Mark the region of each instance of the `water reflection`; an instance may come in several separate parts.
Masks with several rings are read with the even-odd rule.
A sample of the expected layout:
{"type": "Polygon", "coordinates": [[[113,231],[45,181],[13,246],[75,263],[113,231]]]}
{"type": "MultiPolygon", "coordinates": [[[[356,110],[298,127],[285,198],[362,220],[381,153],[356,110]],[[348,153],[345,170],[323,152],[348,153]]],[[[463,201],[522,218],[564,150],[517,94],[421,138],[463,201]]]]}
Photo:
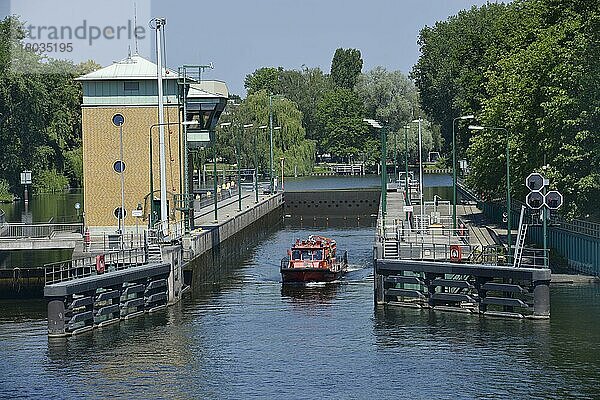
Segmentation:
{"type": "Polygon", "coordinates": [[[328,284],[312,284],[306,285],[300,284],[296,285],[292,284],[282,284],[281,293],[283,299],[293,303],[311,305],[317,305],[331,302],[336,296],[342,283],[330,283],[328,284]]]}

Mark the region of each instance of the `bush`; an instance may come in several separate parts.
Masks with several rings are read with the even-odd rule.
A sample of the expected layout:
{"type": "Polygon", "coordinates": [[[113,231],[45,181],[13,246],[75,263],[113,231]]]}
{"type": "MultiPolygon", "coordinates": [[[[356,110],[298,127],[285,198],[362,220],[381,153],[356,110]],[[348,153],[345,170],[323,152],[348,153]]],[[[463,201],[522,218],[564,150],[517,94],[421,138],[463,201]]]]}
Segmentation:
{"type": "Polygon", "coordinates": [[[80,148],[65,152],[65,166],[64,171],[65,175],[69,178],[70,186],[75,187],[81,187],[83,182],[83,154],[81,146],[80,148]]]}
{"type": "Polygon", "coordinates": [[[33,180],[32,189],[37,193],[50,193],[61,192],[69,187],[69,179],[54,169],[49,170],[43,170],[35,174],[33,180]]]}
{"type": "Polygon", "coordinates": [[[12,202],[13,200],[13,196],[11,192],[10,191],[9,185],[7,180],[3,179],[0,178],[0,202],[12,202]]]}

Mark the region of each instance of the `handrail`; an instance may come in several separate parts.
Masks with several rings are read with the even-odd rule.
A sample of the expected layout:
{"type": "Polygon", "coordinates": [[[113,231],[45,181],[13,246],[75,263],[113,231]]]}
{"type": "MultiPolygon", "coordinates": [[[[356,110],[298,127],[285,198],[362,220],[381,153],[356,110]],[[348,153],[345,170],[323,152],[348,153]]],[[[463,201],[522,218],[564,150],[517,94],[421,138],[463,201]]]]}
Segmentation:
{"type": "Polygon", "coordinates": [[[45,285],[57,283],[118,270],[126,269],[131,267],[148,264],[148,259],[146,249],[142,248],[137,248],[105,253],[98,256],[88,256],[81,258],[46,264],[44,266],[45,285]],[[104,257],[103,270],[99,272],[98,257],[104,257]]]}
{"type": "Polygon", "coordinates": [[[13,223],[6,223],[2,225],[4,229],[0,233],[0,238],[51,238],[54,233],[59,232],[74,233],[83,234],[83,223],[71,224],[65,224],[47,223],[35,224],[13,223]]]}

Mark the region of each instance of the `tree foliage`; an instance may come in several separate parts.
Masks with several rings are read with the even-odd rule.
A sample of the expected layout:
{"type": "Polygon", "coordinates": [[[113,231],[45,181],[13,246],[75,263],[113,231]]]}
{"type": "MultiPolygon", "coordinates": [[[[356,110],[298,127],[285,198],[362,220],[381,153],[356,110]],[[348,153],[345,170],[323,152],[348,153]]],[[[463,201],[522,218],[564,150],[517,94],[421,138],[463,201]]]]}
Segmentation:
{"type": "MultiPolygon", "coordinates": [[[[446,138],[452,127],[451,118],[474,111],[482,125],[507,128],[512,187],[517,198],[524,198],[526,189],[521,183],[532,171],[542,171],[565,196],[565,211],[572,216],[600,218],[598,203],[600,192],[600,95],[596,87],[600,79],[600,8],[597,1],[571,0],[519,0],[506,5],[490,4],[464,12],[421,32],[420,40],[422,55],[412,73],[421,94],[422,106],[436,122],[442,125],[446,138]]],[[[471,134],[459,128],[459,154],[468,153],[472,173],[469,181],[476,188],[491,195],[502,195],[506,186],[506,134],[502,131],[486,130],[471,134]]]]}
{"type": "Polygon", "coordinates": [[[348,158],[352,157],[361,158],[372,153],[377,144],[377,136],[370,133],[366,125],[363,121],[364,111],[362,102],[356,93],[349,89],[341,88],[326,93],[317,106],[317,117],[321,127],[322,136],[319,141],[319,147],[321,151],[348,158]]]}
{"type": "MultiPolygon", "coordinates": [[[[7,179],[14,192],[19,187],[19,172],[28,169],[33,170],[34,190],[42,191],[50,187],[42,180],[46,177],[54,182],[61,180],[55,176],[62,176],[65,166],[65,154],[81,147],[81,114],[80,107],[82,96],[80,84],[73,79],[98,67],[95,63],[89,62],[75,66],[71,62],[49,59],[43,60],[36,54],[24,49],[22,42],[24,34],[21,24],[15,17],[6,17],[0,24],[0,177],[7,179]]],[[[81,182],[81,175],[72,175],[71,183],[78,186],[81,182]]]]}
{"type": "Polygon", "coordinates": [[[264,90],[270,94],[280,94],[295,102],[302,114],[302,123],[307,133],[307,137],[314,140],[318,139],[319,135],[319,126],[316,119],[316,106],[326,91],[333,89],[333,85],[329,77],[322,72],[319,68],[311,68],[305,67],[301,70],[285,70],[282,68],[265,67],[258,69],[253,73],[246,76],[245,85],[249,95],[255,94],[259,91],[264,90]]]}
{"type": "MultiPolygon", "coordinates": [[[[217,133],[218,137],[219,154],[228,162],[233,163],[237,162],[237,148],[241,148],[241,167],[254,168],[254,157],[258,158],[258,168],[261,173],[268,174],[270,163],[269,94],[264,89],[250,95],[237,105],[230,104],[221,118],[222,123],[232,122],[231,126],[220,128],[217,133]],[[252,128],[242,129],[244,124],[253,124],[252,128]],[[260,129],[261,125],[267,128],[260,129]]],[[[313,141],[306,139],[306,134],[302,124],[302,114],[298,109],[296,104],[289,99],[276,96],[272,98],[273,126],[282,128],[273,131],[273,150],[274,168],[276,172],[280,173],[280,160],[282,156],[285,160],[286,173],[291,174],[295,171],[301,175],[309,174],[314,167],[315,151],[315,145],[313,141]]]]}
{"type": "Polygon", "coordinates": [[[353,89],[357,82],[359,76],[362,70],[363,62],[360,50],[354,49],[349,49],[337,48],[333,57],[331,67],[331,78],[336,85],[340,88],[353,89]]]}

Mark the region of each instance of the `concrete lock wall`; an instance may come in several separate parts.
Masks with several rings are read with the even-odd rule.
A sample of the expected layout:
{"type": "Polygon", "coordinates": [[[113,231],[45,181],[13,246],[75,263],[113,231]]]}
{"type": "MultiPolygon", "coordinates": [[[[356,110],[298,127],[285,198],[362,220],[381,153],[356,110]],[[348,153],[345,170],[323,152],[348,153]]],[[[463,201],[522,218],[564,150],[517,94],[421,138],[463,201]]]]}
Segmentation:
{"type": "Polygon", "coordinates": [[[193,232],[189,238],[184,238],[184,258],[187,262],[201,255],[242,230],[271,212],[283,205],[283,195],[280,193],[261,202],[253,207],[239,213],[220,224],[215,226],[211,225],[202,227],[202,230],[193,232]]]}
{"type": "Polygon", "coordinates": [[[329,190],[290,192],[285,192],[285,205],[284,209],[285,213],[294,216],[308,216],[323,215],[336,216],[369,215],[376,214],[379,206],[380,192],[379,188],[370,190],[329,190]]]}

